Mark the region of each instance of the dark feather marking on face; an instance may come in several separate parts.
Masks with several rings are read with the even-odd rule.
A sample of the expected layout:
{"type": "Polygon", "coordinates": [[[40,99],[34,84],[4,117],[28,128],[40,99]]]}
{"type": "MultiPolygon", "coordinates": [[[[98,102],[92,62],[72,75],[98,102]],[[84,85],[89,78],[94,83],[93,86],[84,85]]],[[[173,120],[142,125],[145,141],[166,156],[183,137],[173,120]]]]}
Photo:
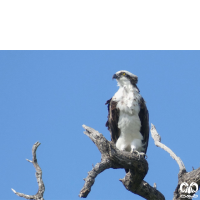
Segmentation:
{"type": "Polygon", "coordinates": [[[125,73],[125,75],[123,76],[125,76],[129,79],[132,84],[137,84],[138,80],[138,78],[139,77],[135,76],[134,77],[129,75],[125,73]]]}
{"type": "MultiPolygon", "coordinates": [[[[126,76],[130,81],[132,85],[136,88],[137,88],[138,92],[140,92],[140,91],[136,84],[138,83],[138,78],[139,77],[135,76],[134,77],[127,74],[121,76],[126,76]]],[[[123,72],[122,71],[122,73],[123,73],[123,72]]]]}
{"type": "Polygon", "coordinates": [[[138,89],[139,92],[138,86],[137,88],[136,84],[138,83],[138,77],[136,76],[131,76],[125,72],[121,71],[123,72],[121,72],[118,74],[114,74],[113,78],[114,77],[118,79],[124,76],[128,78],[126,79],[129,79],[132,85],[138,89]]]}

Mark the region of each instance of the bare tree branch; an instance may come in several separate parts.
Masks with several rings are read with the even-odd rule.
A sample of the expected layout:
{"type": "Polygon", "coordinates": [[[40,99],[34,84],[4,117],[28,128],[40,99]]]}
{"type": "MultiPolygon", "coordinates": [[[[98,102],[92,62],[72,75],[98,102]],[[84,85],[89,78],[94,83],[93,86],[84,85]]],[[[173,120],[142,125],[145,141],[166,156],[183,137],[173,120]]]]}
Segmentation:
{"type": "Polygon", "coordinates": [[[175,190],[173,200],[179,200],[188,199],[192,199],[192,197],[195,193],[196,192],[192,193],[188,194],[189,193],[183,193],[180,189],[180,187],[182,183],[186,183],[189,185],[192,183],[197,183],[198,187],[200,186],[200,168],[197,169],[187,173],[184,165],[181,159],[178,157],[176,155],[172,150],[160,142],[161,140],[161,138],[153,124],[151,124],[151,133],[153,140],[154,138],[155,145],[163,149],[168,152],[173,159],[177,162],[179,166],[178,183],[178,184],[175,190]]]}
{"type": "Polygon", "coordinates": [[[89,193],[97,175],[98,175],[105,170],[111,168],[117,169],[120,168],[130,169],[130,170],[123,179],[120,179],[126,189],[149,200],[165,200],[164,196],[155,188],[151,186],[143,180],[146,175],[148,171],[148,164],[145,158],[141,157],[140,160],[137,155],[138,154],[118,150],[113,142],[109,142],[102,134],[95,130],[87,126],[83,125],[83,127],[86,131],[84,132],[95,144],[101,153],[101,162],[96,164],[92,170],[88,174],[87,178],[85,179],[85,183],[83,187],[80,192],[79,197],[86,198],[89,193]]]}
{"type": "Polygon", "coordinates": [[[156,146],[161,148],[168,152],[172,158],[176,161],[179,166],[179,170],[180,169],[179,173],[181,173],[181,174],[186,172],[185,166],[184,165],[181,159],[177,156],[176,155],[172,150],[163,144],[161,142],[161,138],[156,129],[154,125],[152,123],[151,125],[151,133],[152,137],[154,140],[156,146]]]}
{"type": "Polygon", "coordinates": [[[43,196],[45,189],[45,188],[42,178],[42,171],[40,167],[37,162],[36,153],[36,151],[38,147],[41,143],[37,142],[33,145],[32,150],[33,160],[31,161],[27,159],[26,160],[31,163],[33,163],[34,166],[36,170],[36,177],[38,184],[39,188],[37,194],[33,195],[28,195],[21,193],[17,192],[13,189],[11,189],[15,194],[19,196],[27,199],[44,200],[43,196]]]}

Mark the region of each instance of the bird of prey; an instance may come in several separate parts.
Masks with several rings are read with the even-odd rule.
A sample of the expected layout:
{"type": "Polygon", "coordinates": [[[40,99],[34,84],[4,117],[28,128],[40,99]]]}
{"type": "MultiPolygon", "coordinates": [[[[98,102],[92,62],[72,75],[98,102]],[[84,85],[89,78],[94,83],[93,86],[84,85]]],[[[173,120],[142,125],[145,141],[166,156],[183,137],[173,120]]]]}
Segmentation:
{"type": "Polygon", "coordinates": [[[131,152],[135,152],[140,156],[141,155],[145,156],[147,149],[149,137],[149,116],[145,101],[141,95],[139,90],[137,86],[138,78],[137,76],[125,70],[122,70],[117,72],[113,75],[113,79],[116,79],[118,83],[119,89],[111,99],[106,102],[108,105],[108,119],[106,125],[111,135],[111,140],[115,143],[117,148],[120,150],[131,152]]]}

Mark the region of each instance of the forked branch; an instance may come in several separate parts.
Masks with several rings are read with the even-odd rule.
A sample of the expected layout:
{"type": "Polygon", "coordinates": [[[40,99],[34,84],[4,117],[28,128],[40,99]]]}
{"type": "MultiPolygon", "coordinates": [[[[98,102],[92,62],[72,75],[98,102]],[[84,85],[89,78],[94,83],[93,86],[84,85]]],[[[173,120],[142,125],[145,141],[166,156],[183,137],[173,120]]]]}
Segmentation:
{"type": "Polygon", "coordinates": [[[87,178],[85,179],[85,183],[79,194],[80,197],[86,198],[90,191],[93,184],[94,184],[96,176],[105,170],[111,168],[117,169],[119,168],[130,169],[130,170],[123,179],[120,179],[126,189],[145,198],[149,200],[165,200],[164,196],[155,188],[151,186],[143,180],[146,175],[148,171],[148,164],[145,158],[141,157],[140,159],[136,154],[118,150],[115,146],[115,144],[107,140],[102,134],[95,130],[87,126],[83,125],[83,127],[86,131],[84,132],[95,144],[101,153],[101,162],[96,164],[92,170],[88,174],[87,178]]]}
{"type": "Polygon", "coordinates": [[[32,153],[33,157],[32,161],[27,159],[26,159],[27,161],[32,163],[34,166],[36,170],[36,177],[38,184],[39,188],[37,194],[33,195],[28,195],[21,193],[17,192],[13,189],[11,189],[15,194],[21,197],[28,199],[40,200],[44,200],[43,196],[45,189],[45,188],[42,178],[42,171],[40,167],[37,162],[36,153],[36,151],[38,147],[41,143],[37,142],[33,145],[32,149],[32,153]]]}

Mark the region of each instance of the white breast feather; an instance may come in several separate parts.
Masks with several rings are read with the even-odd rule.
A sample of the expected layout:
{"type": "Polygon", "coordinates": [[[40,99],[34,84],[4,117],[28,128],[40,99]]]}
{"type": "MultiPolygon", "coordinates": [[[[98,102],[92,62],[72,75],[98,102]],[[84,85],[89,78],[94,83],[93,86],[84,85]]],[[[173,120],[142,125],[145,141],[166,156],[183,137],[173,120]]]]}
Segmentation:
{"type": "Polygon", "coordinates": [[[116,144],[117,148],[121,150],[125,150],[130,151],[133,149],[140,151],[144,150],[143,149],[142,141],[143,137],[141,133],[140,134],[141,123],[138,114],[140,110],[140,107],[139,102],[141,98],[141,96],[139,93],[138,89],[134,87],[130,84],[125,84],[127,85],[121,86],[114,96],[113,100],[118,102],[117,107],[120,111],[119,116],[118,127],[121,131],[120,136],[117,141],[116,144]]]}

